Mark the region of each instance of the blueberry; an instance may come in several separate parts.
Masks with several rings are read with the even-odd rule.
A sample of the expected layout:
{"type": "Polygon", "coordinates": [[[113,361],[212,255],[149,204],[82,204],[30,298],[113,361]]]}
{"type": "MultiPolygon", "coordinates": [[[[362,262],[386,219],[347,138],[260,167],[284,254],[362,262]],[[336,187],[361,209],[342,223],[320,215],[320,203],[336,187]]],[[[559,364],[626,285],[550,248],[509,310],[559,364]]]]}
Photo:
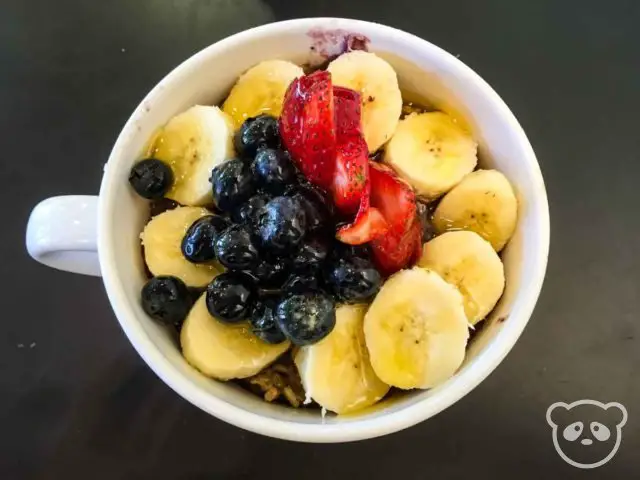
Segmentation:
{"type": "Polygon", "coordinates": [[[224,266],[230,269],[237,270],[246,270],[251,269],[258,264],[258,251],[252,242],[251,235],[246,225],[233,225],[219,235],[215,243],[215,254],[219,262],[224,266]]]}
{"type": "Polygon", "coordinates": [[[330,263],[326,270],[326,281],[336,296],[341,300],[348,302],[355,302],[369,299],[375,295],[379,290],[382,284],[382,278],[380,274],[369,260],[358,257],[353,257],[349,259],[341,258],[330,263]]]}
{"type": "Polygon", "coordinates": [[[261,287],[268,288],[275,288],[280,287],[287,278],[289,270],[289,265],[283,260],[275,260],[272,262],[262,258],[257,265],[248,273],[253,276],[261,287]]]}
{"type": "Polygon", "coordinates": [[[317,293],[308,293],[288,297],[279,303],[276,309],[276,320],[283,333],[296,345],[302,346],[316,343],[328,335],[335,326],[336,319],[334,302],[328,295],[317,293]]]}
{"type": "Polygon", "coordinates": [[[193,299],[187,286],[179,278],[168,276],[159,276],[151,279],[143,286],[141,293],[141,301],[143,310],[151,317],[162,324],[180,326],[186,317],[193,303],[193,299]]]}
{"type": "Polygon", "coordinates": [[[244,162],[240,159],[231,159],[215,167],[212,171],[210,181],[212,184],[213,198],[217,208],[224,212],[229,212],[252,197],[256,190],[256,186],[249,165],[244,162]]]}
{"type": "Polygon", "coordinates": [[[315,231],[321,229],[330,229],[334,226],[330,223],[331,213],[328,207],[331,204],[319,190],[309,184],[304,183],[295,185],[289,187],[285,194],[290,195],[300,203],[305,213],[307,220],[307,227],[308,231],[315,231]]]}
{"type": "Polygon", "coordinates": [[[257,215],[261,208],[269,202],[269,197],[264,194],[256,194],[247,201],[234,209],[231,214],[231,219],[236,223],[246,223],[253,224],[257,219],[257,215]]]}
{"type": "Polygon", "coordinates": [[[138,162],[132,167],[129,177],[129,182],[135,191],[141,196],[147,199],[154,199],[162,197],[172,186],[174,179],[172,169],[166,164],[158,159],[149,158],[138,162]]]}
{"type": "Polygon", "coordinates": [[[260,212],[258,217],[256,234],[260,241],[262,247],[266,250],[276,253],[293,253],[302,240],[306,232],[306,220],[304,211],[298,201],[288,197],[276,197],[269,202],[260,212]]]}
{"type": "Polygon", "coordinates": [[[259,185],[265,190],[275,195],[283,193],[285,189],[296,177],[296,170],[288,154],[282,151],[269,148],[263,148],[258,151],[252,164],[252,171],[259,185]]]}
{"type": "Polygon", "coordinates": [[[294,256],[293,255],[292,264],[294,269],[300,271],[308,271],[318,269],[328,256],[328,242],[320,237],[316,237],[304,241],[294,256]]]}
{"type": "Polygon", "coordinates": [[[206,297],[206,305],[210,314],[221,321],[229,323],[233,323],[245,320],[249,315],[255,295],[253,282],[250,277],[242,273],[236,272],[226,272],[218,276],[211,282],[207,288],[206,297]]]}
{"type": "Polygon", "coordinates": [[[286,340],[285,336],[278,325],[275,318],[273,308],[261,302],[257,302],[253,309],[250,321],[252,332],[263,341],[270,344],[279,344],[286,340]]]}
{"type": "Polygon", "coordinates": [[[192,224],[187,231],[181,245],[181,250],[184,257],[189,261],[193,263],[201,263],[211,261],[215,259],[215,253],[214,248],[215,242],[220,234],[230,226],[229,222],[224,217],[212,215],[207,215],[199,219],[192,224]]]}
{"type": "Polygon", "coordinates": [[[349,260],[353,258],[362,258],[368,260],[371,258],[370,249],[368,245],[355,245],[355,246],[342,243],[343,242],[335,241],[330,256],[332,260],[339,259],[345,259],[349,260]]]}
{"type": "Polygon", "coordinates": [[[236,133],[234,138],[234,142],[237,152],[244,157],[254,157],[258,149],[262,147],[273,148],[278,148],[280,145],[280,140],[278,122],[276,118],[265,114],[261,114],[256,117],[247,119],[236,133]]]}
{"type": "Polygon", "coordinates": [[[290,275],[286,282],[282,285],[282,291],[287,295],[292,295],[317,292],[322,292],[319,275],[312,273],[301,274],[295,273],[290,275]]]}

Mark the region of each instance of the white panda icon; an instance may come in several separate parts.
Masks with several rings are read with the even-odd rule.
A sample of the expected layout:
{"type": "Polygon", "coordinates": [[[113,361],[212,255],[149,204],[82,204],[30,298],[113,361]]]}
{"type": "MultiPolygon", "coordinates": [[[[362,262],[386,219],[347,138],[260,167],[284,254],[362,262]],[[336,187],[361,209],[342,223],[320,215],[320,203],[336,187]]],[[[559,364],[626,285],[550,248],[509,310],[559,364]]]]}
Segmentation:
{"type": "Polygon", "coordinates": [[[562,402],[556,402],[547,409],[546,416],[547,421],[552,428],[553,443],[560,457],[575,468],[589,469],[599,467],[611,460],[619,448],[622,437],[622,428],[626,423],[628,415],[625,407],[617,402],[604,403],[593,400],[580,400],[569,404],[562,402]]]}

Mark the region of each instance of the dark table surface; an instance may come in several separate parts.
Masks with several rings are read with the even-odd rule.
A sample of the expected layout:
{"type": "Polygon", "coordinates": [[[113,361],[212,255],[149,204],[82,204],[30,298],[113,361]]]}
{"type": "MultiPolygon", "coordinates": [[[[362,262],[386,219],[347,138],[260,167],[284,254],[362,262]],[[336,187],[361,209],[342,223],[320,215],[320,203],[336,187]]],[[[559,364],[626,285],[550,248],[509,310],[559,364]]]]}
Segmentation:
{"type": "Polygon", "coordinates": [[[340,0],[116,0],[97,2],[78,0],[3,0],[0,5],[0,201],[4,225],[1,237],[3,330],[0,352],[0,479],[34,479],[377,478],[437,479],[498,478],[639,478],[640,339],[640,214],[640,132],[640,2],[633,0],[445,0],[344,1],[340,0]],[[538,155],[550,197],[552,232],[551,253],[545,286],[529,326],[504,363],[467,397],[427,422],[388,437],[344,445],[304,445],[270,439],[236,429],[213,418],[186,402],[156,378],[132,349],[111,312],[100,280],[51,270],[28,259],[23,238],[29,211],[39,200],[52,195],[97,192],[103,164],[122,125],[146,92],[179,61],[222,37],[258,24],[301,16],[342,16],[378,21],[412,32],[456,54],[496,88],[521,121],[538,155]],[[587,398],[622,402],[630,412],[619,452],[608,465],[589,472],[564,464],[554,450],[544,412],[551,403],[587,398]]]}

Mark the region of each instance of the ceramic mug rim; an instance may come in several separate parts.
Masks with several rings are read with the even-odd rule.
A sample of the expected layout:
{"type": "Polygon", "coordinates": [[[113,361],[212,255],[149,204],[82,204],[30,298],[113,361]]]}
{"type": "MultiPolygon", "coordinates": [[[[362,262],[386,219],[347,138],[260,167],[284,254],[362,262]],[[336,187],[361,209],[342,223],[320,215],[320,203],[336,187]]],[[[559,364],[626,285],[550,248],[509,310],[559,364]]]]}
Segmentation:
{"type": "Polygon", "coordinates": [[[168,73],[142,100],[121,131],[105,166],[98,202],[98,252],[104,285],[112,307],[128,339],[145,362],[164,382],[185,399],[212,415],[240,428],[277,438],[309,442],[343,442],[376,437],[399,431],[416,424],[438,413],[454,403],[478,385],[494,370],[515,344],[530,318],[541,289],[546,269],[549,244],[549,219],[547,198],[543,180],[533,149],[516,118],[496,92],[476,73],[454,56],[425,40],[389,26],[357,20],[332,18],[306,18],[272,23],[249,29],[225,38],[197,52],[168,73]],[[537,202],[542,216],[539,220],[541,227],[536,233],[539,251],[530,254],[538,257],[534,264],[535,271],[528,273],[531,282],[528,290],[517,292],[509,319],[487,348],[480,353],[471,366],[458,373],[432,396],[393,412],[373,418],[365,417],[347,423],[308,424],[283,420],[261,415],[231,404],[198,388],[175,367],[153,342],[133,312],[117,273],[117,252],[113,249],[107,233],[107,219],[115,215],[112,184],[121,180],[114,168],[108,168],[126,154],[124,147],[132,135],[136,135],[136,121],[143,113],[145,106],[161,96],[164,85],[179,82],[202,62],[233,49],[234,45],[255,41],[261,37],[278,35],[292,28],[309,30],[319,27],[336,25],[351,31],[366,32],[375,31],[375,37],[391,37],[416,49],[425,51],[425,55],[436,56],[458,75],[463,76],[475,84],[499,111],[525,155],[522,161],[531,171],[535,192],[532,201],[537,202]]]}

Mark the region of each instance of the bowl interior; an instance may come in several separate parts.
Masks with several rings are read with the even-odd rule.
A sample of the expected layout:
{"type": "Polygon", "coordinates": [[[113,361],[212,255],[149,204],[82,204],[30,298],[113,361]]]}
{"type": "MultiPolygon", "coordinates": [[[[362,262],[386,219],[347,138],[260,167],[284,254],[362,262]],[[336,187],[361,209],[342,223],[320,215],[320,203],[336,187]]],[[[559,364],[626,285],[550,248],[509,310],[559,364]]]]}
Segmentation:
{"type": "MultiPolygon", "coordinates": [[[[100,196],[100,254],[106,288],[120,322],[137,350],[162,379],[195,404],[219,417],[243,427],[286,438],[296,438],[296,428],[303,424],[316,425],[327,431],[347,423],[371,429],[367,434],[342,435],[343,440],[393,431],[437,413],[479,383],[504,357],[526,324],[538,294],[546,263],[548,236],[548,218],[544,187],[534,155],[518,123],[496,94],[473,72],[452,56],[423,40],[387,27],[361,22],[331,19],[309,19],[264,26],[229,38],[198,53],[164,78],[138,107],[120,135],[106,168],[100,196]],[[128,171],[153,132],[176,114],[195,104],[219,104],[241,73],[261,60],[280,58],[303,64],[311,59],[313,40],[307,33],[313,28],[336,29],[363,34],[371,40],[370,50],[387,59],[397,71],[402,89],[446,111],[463,118],[479,143],[482,166],[499,169],[511,180],[519,200],[519,220],[515,235],[503,253],[507,281],[504,296],[472,341],[464,364],[456,376],[437,388],[427,391],[413,392],[385,402],[357,415],[321,418],[319,411],[296,410],[266,403],[231,383],[221,383],[204,377],[184,361],[173,337],[149,319],[139,307],[138,295],[145,279],[138,237],[149,213],[146,203],[135,197],[127,186],[128,171]],[[272,421],[271,430],[265,431],[259,423],[279,419],[281,430],[272,421]],[[394,425],[375,426],[381,419],[392,420],[394,425]]],[[[320,432],[315,439],[324,441],[320,432]]]]}

